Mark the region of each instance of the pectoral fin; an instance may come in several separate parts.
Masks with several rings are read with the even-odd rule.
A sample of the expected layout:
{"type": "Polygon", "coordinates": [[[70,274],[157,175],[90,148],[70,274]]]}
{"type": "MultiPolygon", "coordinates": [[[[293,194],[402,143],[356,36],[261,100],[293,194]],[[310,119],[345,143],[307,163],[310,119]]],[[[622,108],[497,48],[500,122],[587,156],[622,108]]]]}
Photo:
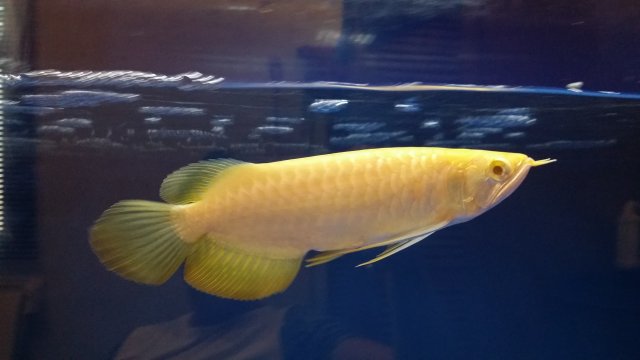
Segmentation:
{"type": "Polygon", "coordinates": [[[311,267],[327,263],[336,259],[344,255],[352,253],[370,249],[378,247],[382,247],[390,244],[394,244],[402,241],[406,238],[404,236],[400,238],[395,237],[386,241],[356,248],[349,249],[333,250],[320,252],[319,254],[310,258],[306,260],[307,264],[304,266],[311,267]]]}
{"type": "Polygon", "coordinates": [[[417,243],[435,232],[435,230],[426,234],[415,237],[395,244],[387,247],[388,248],[373,259],[355,266],[357,267],[366,266],[386,258],[417,243]]]}
{"type": "Polygon", "coordinates": [[[416,243],[449,224],[449,221],[444,221],[432,226],[408,233],[391,237],[390,239],[369,245],[356,248],[324,251],[306,260],[306,267],[311,267],[327,263],[347,254],[384,246],[388,246],[387,250],[371,261],[358,265],[363,266],[383,259],[416,243]],[[385,257],[379,257],[383,255],[385,257]]]}

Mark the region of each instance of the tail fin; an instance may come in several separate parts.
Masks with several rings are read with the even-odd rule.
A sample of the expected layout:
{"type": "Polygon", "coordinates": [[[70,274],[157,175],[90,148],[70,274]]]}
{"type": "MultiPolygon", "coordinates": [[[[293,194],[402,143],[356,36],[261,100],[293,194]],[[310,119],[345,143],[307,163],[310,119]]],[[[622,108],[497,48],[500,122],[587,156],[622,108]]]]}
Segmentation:
{"type": "Polygon", "coordinates": [[[186,260],[185,271],[185,280],[196,289],[214,295],[226,298],[241,300],[253,300],[262,298],[284,291],[294,279],[299,270],[303,254],[289,258],[281,258],[270,256],[268,252],[247,252],[235,247],[230,243],[223,243],[204,235],[203,240],[190,244],[183,241],[175,230],[171,210],[176,205],[140,200],[126,200],[117,203],[103,213],[91,230],[91,247],[105,267],[127,279],[142,283],[156,285],[161,284],[168,280],[186,260]]]}
{"type": "Polygon", "coordinates": [[[91,229],[91,238],[90,242],[93,250],[105,267],[127,279],[142,283],[155,285],[164,283],[175,273],[190,252],[190,245],[181,240],[175,229],[172,221],[171,210],[174,205],[157,202],[138,200],[126,200],[117,203],[104,212],[91,229]]]}

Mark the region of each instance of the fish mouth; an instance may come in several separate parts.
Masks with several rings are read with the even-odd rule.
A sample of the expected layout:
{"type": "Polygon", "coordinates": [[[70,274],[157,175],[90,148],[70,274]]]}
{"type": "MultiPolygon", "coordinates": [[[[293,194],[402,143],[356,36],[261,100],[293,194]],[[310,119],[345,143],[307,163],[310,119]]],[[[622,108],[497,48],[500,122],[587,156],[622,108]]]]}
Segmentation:
{"type": "Polygon", "coordinates": [[[520,167],[519,165],[519,169],[512,179],[508,181],[501,186],[496,189],[492,195],[490,205],[494,206],[499,203],[513,193],[519,186],[527,175],[530,168],[544,165],[555,162],[557,160],[548,158],[540,160],[534,160],[528,157],[520,167]]]}

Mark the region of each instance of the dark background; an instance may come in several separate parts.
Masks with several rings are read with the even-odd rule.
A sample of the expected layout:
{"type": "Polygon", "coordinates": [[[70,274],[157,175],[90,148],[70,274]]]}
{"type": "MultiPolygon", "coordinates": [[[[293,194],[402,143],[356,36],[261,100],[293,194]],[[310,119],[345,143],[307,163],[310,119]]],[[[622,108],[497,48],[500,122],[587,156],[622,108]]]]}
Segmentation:
{"type": "Polygon", "coordinates": [[[586,88],[597,90],[640,91],[640,79],[640,5],[634,0],[593,1],[587,0],[564,1],[470,0],[439,1],[433,0],[326,0],[310,3],[300,0],[279,1],[259,0],[227,1],[190,0],[178,3],[170,1],[44,0],[32,2],[33,30],[33,68],[108,70],[121,69],[171,73],[196,70],[238,81],[291,80],[315,80],[377,83],[430,82],[549,86],[562,87],[567,83],[583,81],[586,88]]]}
{"type": "MultiPolygon", "coordinates": [[[[567,83],[582,81],[587,89],[640,92],[640,6],[635,0],[597,1],[312,1],[208,1],[32,0],[26,10],[26,68],[68,70],[135,70],[173,74],[192,70],[224,77],[229,81],[339,81],[381,84],[416,82],[493,84],[564,87],[567,83]]],[[[639,359],[640,316],[637,273],[619,271],[612,267],[617,218],[624,201],[637,194],[638,165],[632,153],[620,160],[616,152],[585,151],[578,156],[571,152],[554,154],[571,166],[537,169],[514,196],[478,221],[454,227],[368,271],[354,272],[357,256],[311,272],[305,270],[285,299],[276,299],[285,303],[307,301],[304,276],[327,276],[327,294],[323,294],[323,307],[373,338],[390,335],[400,358],[477,359],[518,358],[639,359]]],[[[41,359],[107,359],[130,330],[137,326],[174,318],[188,310],[185,285],[177,277],[162,288],[142,287],[122,280],[103,270],[87,245],[87,229],[104,208],[122,198],[155,198],[162,176],[185,164],[200,159],[199,155],[67,157],[40,151],[37,160],[37,220],[40,254],[37,267],[45,279],[45,303],[28,352],[41,359]]]]}

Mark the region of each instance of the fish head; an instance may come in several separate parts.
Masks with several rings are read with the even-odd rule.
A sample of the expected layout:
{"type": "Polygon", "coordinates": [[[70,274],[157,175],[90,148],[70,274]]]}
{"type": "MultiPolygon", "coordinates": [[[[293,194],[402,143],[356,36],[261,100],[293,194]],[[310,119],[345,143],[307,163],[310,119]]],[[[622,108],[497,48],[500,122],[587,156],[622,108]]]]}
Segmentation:
{"type": "Polygon", "coordinates": [[[467,159],[463,164],[461,171],[462,178],[461,183],[463,184],[459,190],[459,222],[465,221],[481,214],[498,204],[514,192],[524,180],[531,167],[543,165],[556,161],[551,159],[535,160],[524,154],[517,153],[486,151],[479,151],[467,159]]]}

